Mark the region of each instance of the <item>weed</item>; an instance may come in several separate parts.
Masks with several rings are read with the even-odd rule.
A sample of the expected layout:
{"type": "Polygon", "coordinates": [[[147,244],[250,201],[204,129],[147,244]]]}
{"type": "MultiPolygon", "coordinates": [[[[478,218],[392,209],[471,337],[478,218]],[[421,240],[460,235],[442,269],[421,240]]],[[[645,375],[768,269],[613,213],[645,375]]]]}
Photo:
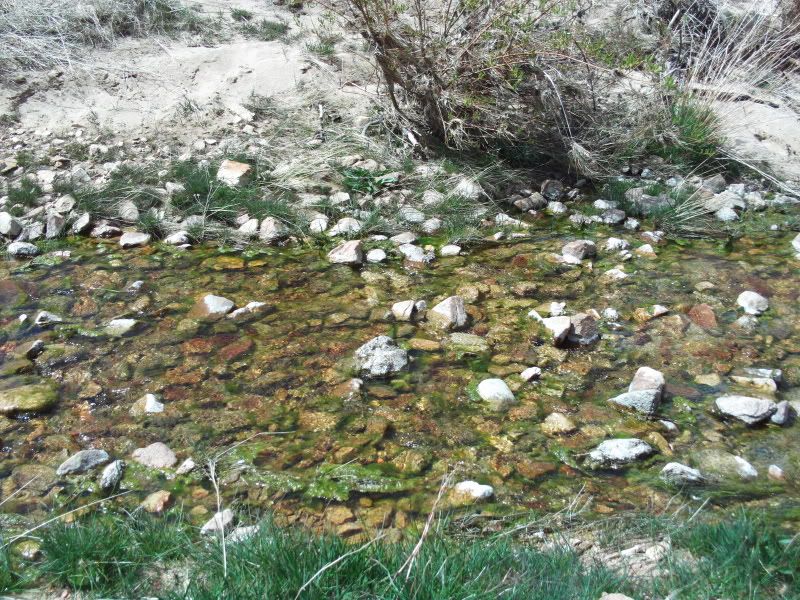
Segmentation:
{"type": "Polygon", "coordinates": [[[39,185],[27,179],[22,179],[18,187],[10,187],[8,193],[8,201],[9,205],[21,205],[26,208],[30,208],[35,206],[36,202],[42,195],[43,191],[39,185]]]}
{"type": "Polygon", "coordinates": [[[306,49],[310,52],[322,58],[329,59],[335,55],[336,49],[336,45],[341,39],[341,35],[319,31],[314,32],[315,41],[309,42],[306,45],[306,49]]]}
{"type": "Polygon", "coordinates": [[[347,191],[352,192],[374,195],[386,187],[396,182],[397,179],[384,177],[383,174],[379,174],[365,169],[349,167],[340,170],[343,185],[347,191]]]}
{"type": "Polygon", "coordinates": [[[282,38],[288,32],[289,27],[286,23],[263,18],[256,22],[248,21],[243,24],[241,28],[242,33],[247,36],[253,38],[263,41],[273,41],[282,38]]]}
{"type": "Polygon", "coordinates": [[[251,21],[254,15],[251,11],[241,8],[231,8],[231,16],[234,21],[241,22],[246,22],[251,21]]]}
{"type": "Polygon", "coordinates": [[[26,169],[34,166],[39,164],[35,156],[31,151],[22,150],[16,153],[15,160],[18,166],[26,169]]]}

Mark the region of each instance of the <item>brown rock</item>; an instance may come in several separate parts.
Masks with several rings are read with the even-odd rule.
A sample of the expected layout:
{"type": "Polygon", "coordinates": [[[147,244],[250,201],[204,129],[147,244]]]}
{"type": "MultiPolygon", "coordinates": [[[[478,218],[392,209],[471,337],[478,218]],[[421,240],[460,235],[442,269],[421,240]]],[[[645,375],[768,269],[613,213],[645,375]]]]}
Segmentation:
{"type": "Polygon", "coordinates": [[[347,506],[329,506],[325,512],[325,518],[331,525],[339,526],[346,523],[355,521],[355,515],[347,506]]]}
{"type": "Polygon", "coordinates": [[[525,459],[521,459],[515,463],[516,470],[519,474],[527,479],[535,479],[549,473],[556,471],[557,467],[554,463],[525,459]]]}
{"type": "Polygon", "coordinates": [[[697,325],[704,328],[713,328],[717,326],[717,322],[715,314],[712,308],[707,304],[698,304],[691,308],[688,313],[689,318],[697,325]]]}
{"type": "Polygon", "coordinates": [[[254,343],[252,339],[249,338],[245,338],[234,342],[222,348],[218,354],[225,361],[230,362],[246,354],[252,350],[254,343]]]}
{"type": "Polygon", "coordinates": [[[163,490],[162,490],[149,494],[141,504],[141,507],[146,511],[153,514],[162,514],[172,503],[173,498],[171,492],[163,490]]]}

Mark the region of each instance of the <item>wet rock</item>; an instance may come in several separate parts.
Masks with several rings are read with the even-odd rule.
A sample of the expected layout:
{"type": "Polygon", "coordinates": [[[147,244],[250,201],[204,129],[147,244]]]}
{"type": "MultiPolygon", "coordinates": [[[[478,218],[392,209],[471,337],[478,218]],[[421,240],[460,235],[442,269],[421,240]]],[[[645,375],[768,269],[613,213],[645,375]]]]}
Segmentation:
{"type": "Polygon", "coordinates": [[[413,300],[408,300],[394,303],[391,310],[394,317],[397,321],[403,321],[408,322],[414,320],[416,313],[416,302],[413,300]]]}
{"type": "Polygon", "coordinates": [[[14,355],[21,356],[30,360],[33,360],[43,352],[45,348],[45,345],[41,338],[24,344],[15,349],[14,355]]]}
{"type": "Polygon", "coordinates": [[[688,317],[697,325],[706,329],[717,327],[717,322],[715,314],[712,308],[707,304],[699,304],[693,306],[688,313],[688,317]]]}
{"type": "Polygon", "coordinates": [[[721,450],[715,449],[700,449],[693,453],[694,462],[702,473],[708,478],[717,481],[730,478],[749,480],[755,479],[758,475],[757,471],[749,462],[742,458],[721,450]]]}
{"type": "Polygon", "coordinates": [[[86,212],[80,215],[72,224],[70,228],[70,232],[75,235],[82,235],[86,233],[90,230],[91,224],[91,217],[90,213],[86,212]]]}
{"type": "Polygon", "coordinates": [[[122,479],[124,473],[125,463],[121,460],[115,460],[107,465],[103,470],[99,482],[100,486],[102,489],[107,491],[116,488],[122,479]]]}
{"type": "Polygon", "coordinates": [[[655,389],[645,389],[636,391],[628,392],[609,399],[608,402],[613,405],[624,410],[633,411],[646,416],[653,416],[657,410],[660,402],[661,393],[655,389]]]}
{"type": "Polygon", "coordinates": [[[465,326],[468,319],[463,300],[460,296],[451,296],[439,303],[428,311],[427,318],[429,322],[438,328],[448,330],[455,329],[459,329],[465,326]]]}
{"type": "Polygon", "coordinates": [[[730,395],[717,398],[715,402],[716,409],[724,416],[734,418],[750,426],[758,424],[770,418],[777,410],[776,404],[771,400],[735,395],[730,395]]]}
{"type": "Polygon", "coordinates": [[[389,376],[405,369],[408,363],[408,356],[406,351],[396,346],[395,342],[387,336],[379,336],[366,343],[356,350],[355,355],[356,364],[360,372],[366,376],[377,378],[389,376]]]}
{"type": "Polygon", "coordinates": [[[676,462],[672,462],[665,465],[661,471],[660,475],[661,479],[671,484],[680,486],[689,485],[697,485],[705,482],[705,478],[700,471],[691,467],[676,462]]]}
{"type": "Polygon", "coordinates": [[[328,258],[331,263],[338,264],[344,264],[359,265],[363,263],[364,255],[362,248],[362,242],[359,240],[353,240],[342,243],[329,252],[328,258]]]}
{"type": "Polygon", "coordinates": [[[205,535],[216,534],[220,532],[227,532],[234,526],[235,516],[232,510],[228,509],[225,509],[217,513],[201,527],[200,534],[205,535]]]}
{"type": "Polygon", "coordinates": [[[746,372],[735,373],[731,375],[731,379],[738,384],[752,387],[758,390],[770,394],[774,394],[777,390],[777,381],[767,374],[772,370],[766,369],[749,369],[750,373],[746,372]],[[766,372],[761,374],[758,371],[766,372]]]}
{"type": "Polygon", "coordinates": [[[534,366],[526,369],[521,372],[520,376],[523,380],[527,382],[539,379],[541,377],[542,371],[539,367],[534,366]]]}
{"type": "Polygon", "coordinates": [[[570,434],[577,431],[577,427],[571,419],[562,413],[552,413],[545,418],[541,425],[541,428],[544,434],[552,436],[570,434]]]}
{"type": "Polygon", "coordinates": [[[229,313],[234,307],[234,302],[224,297],[208,294],[203,297],[195,306],[195,312],[198,316],[211,317],[220,317],[229,313]]]}
{"type": "Polygon", "coordinates": [[[25,385],[0,391],[0,415],[13,415],[17,413],[42,412],[52,407],[58,401],[57,387],[53,384],[47,383],[25,385]]]}
{"type": "Polygon", "coordinates": [[[53,313],[46,311],[40,311],[36,316],[34,320],[34,324],[41,327],[52,324],[57,323],[63,322],[63,319],[59,316],[53,313]]]}
{"type": "Polygon", "coordinates": [[[642,440],[634,438],[605,440],[590,452],[585,463],[589,468],[619,470],[634,462],[641,460],[650,456],[655,452],[654,448],[642,440]]]}
{"type": "Polygon", "coordinates": [[[397,249],[404,257],[408,261],[414,263],[426,264],[430,262],[434,259],[433,253],[426,251],[422,248],[413,244],[402,244],[397,249]]]}
{"type": "Polygon", "coordinates": [[[783,470],[779,466],[772,464],[774,465],[769,465],[767,474],[769,478],[775,481],[781,481],[785,480],[785,475],[783,470]]]}
{"type": "Polygon", "coordinates": [[[107,239],[120,236],[122,234],[122,230],[115,226],[110,225],[106,223],[99,223],[91,230],[90,236],[93,238],[107,239]]]}
{"type": "Polygon", "coordinates": [[[190,237],[188,232],[184,230],[180,230],[171,234],[164,238],[163,243],[176,246],[181,246],[186,245],[190,243],[190,237]]]}
{"type": "Polygon", "coordinates": [[[261,223],[258,234],[259,240],[265,243],[273,243],[288,237],[289,233],[284,224],[275,217],[266,217],[261,223]]]}
{"type": "Polygon", "coordinates": [[[662,396],[665,385],[665,379],[663,374],[659,371],[645,366],[638,369],[633,378],[629,386],[629,392],[634,392],[648,390],[655,390],[659,401],[660,401],[662,396]]]}
{"type": "Polygon", "coordinates": [[[770,422],[776,425],[783,426],[788,424],[791,419],[791,407],[788,401],[782,401],[776,404],[776,412],[770,417],[770,422]]]}
{"type": "Polygon", "coordinates": [[[106,335],[113,337],[121,337],[129,333],[135,329],[138,323],[135,319],[113,319],[107,323],[103,330],[106,335]]]}
{"type": "Polygon", "coordinates": [[[71,456],[58,467],[56,473],[60,476],[85,472],[99,466],[107,463],[111,458],[106,451],[98,449],[89,449],[80,451],[71,456]]]}
{"type": "Polygon", "coordinates": [[[261,313],[266,312],[268,307],[267,303],[256,301],[250,301],[245,306],[230,312],[226,318],[235,320],[239,319],[243,319],[249,316],[261,313]]]}
{"type": "Polygon", "coordinates": [[[227,185],[234,187],[246,184],[250,181],[252,173],[252,167],[248,164],[231,160],[224,160],[220,165],[216,176],[217,180],[227,185]]]}
{"type": "Polygon", "coordinates": [[[505,410],[516,402],[515,396],[508,386],[502,379],[493,378],[481,381],[477,388],[478,395],[484,401],[494,410],[499,411],[505,410]]]}
{"type": "Polygon", "coordinates": [[[745,291],[740,294],[737,299],[737,304],[744,309],[745,313],[749,315],[759,315],[769,309],[769,303],[767,299],[756,292],[750,291],[745,291]]]}
{"type": "Polygon", "coordinates": [[[144,499],[140,505],[142,509],[151,514],[161,514],[166,511],[173,501],[173,495],[168,491],[164,490],[160,490],[150,494],[144,499]]]}
{"type": "Polygon", "coordinates": [[[41,251],[33,244],[26,242],[12,242],[6,249],[7,254],[16,258],[29,258],[37,256],[41,251]]]}
{"type": "Polygon", "coordinates": [[[597,249],[595,243],[589,240],[576,240],[565,244],[562,248],[562,255],[580,261],[586,258],[596,257],[597,249]]]}
{"type": "Polygon", "coordinates": [[[376,249],[372,249],[367,252],[366,257],[367,262],[374,263],[379,263],[383,262],[388,258],[386,253],[383,249],[377,248],[376,249]]]}
{"type": "Polygon", "coordinates": [[[446,257],[457,256],[461,251],[461,247],[457,245],[449,244],[441,247],[439,252],[441,257],[446,257]]]}
{"type": "MultiPolygon", "coordinates": [[[[538,318],[538,319],[545,328],[551,332],[554,345],[558,346],[564,343],[567,339],[572,327],[572,322],[570,317],[566,316],[556,316],[558,317],[538,318]]],[[[539,316],[538,314],[533,317],[539,316]]]]}
{"type": "Polygon", "coordinates": [[[585,345],[589,345],[593,344],[599,340],[600,336],[597,324],[595,318],[585,313],[580,313],[570,317],[571,328],[568,333],[568,341],[574,344],[585,345]]]}
{"type": "Polygon", "coordinates": [[[446,342],[447,346],[457,352],[461,352],[475,354],[481,354],[490,350],[489,342],[484,338],[474,334],[459,332],[454,332],[449,335],[446,342]]]}
{"type": "Polygon", "coordinates": [[[0,235],[7,237],[15,238],[22,232],[22,224],[17,219],[7,212],[0,212],[0,235]]]}
{"type": "Polygon", "coordinates": [[[162,442],[156,442],[146,447],[136,449],[132,454],[132,458],[138,463],[148,467],[160,469],[163,468],[169,468],[175,465],[177,458],[172,450],[162,442]]]}
{"type": "Polygon", "coordinates": [[[454,487],[451,495],[454,501],[468,503],[484,501],[492,498],[494,494],[494,490],[492,486],[480,484],[472,480],[468,480],[457,483],[454,487]]]}
{"type": "Polygon", "coordinates": [[[153,414],[163,413],[164,409],[164,404],[160,402],[154,394],[148,393],[137,400],[131,407],[129,411],[131,416],[138,417],[153,414]]]}

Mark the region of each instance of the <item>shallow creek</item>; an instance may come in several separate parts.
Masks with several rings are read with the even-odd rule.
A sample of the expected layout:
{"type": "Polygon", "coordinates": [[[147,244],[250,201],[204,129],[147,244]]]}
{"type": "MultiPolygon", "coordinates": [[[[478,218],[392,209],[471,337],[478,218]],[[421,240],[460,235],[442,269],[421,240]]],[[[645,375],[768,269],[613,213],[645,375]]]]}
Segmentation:
{"type": "MultiPolygon", "coordinates": [[[[397,261],[355,269],[327,263],[324,250],[309,247],[236,251],[200,247],[185,251],[159,245],[124,252],[111,242],[65,242],[69,258],[41,257],[30,263],[0,258],[0,390],[43,381],[57,381],[58,401],[48,413],[0,416],[0,506],[7,524],[36,521],[55,509],[70,508],[99,499],[98,471],[58,478],[54,469],[73,452],[94,446],[127,463],[121,489],[134,491],[114,501],[131,508],[152,491],[167,489],[197,522],[205,522],[216,507],[212,486],[199,468],[188,474],[145,468],[130,459],[134,449],[164,441],[182,461],[190,456],[199,464],[227,449],[218,462],[223,497],[241,510],[269,510],[314,524],[328,519],[346,535],[380,525],[401,527],[428,512],[446,473],[494,486],[495,498],[481,507],[485,514],[562,510],[580,491],[595,498],[590,509],[598,514],[665,507],[676,492],[657,477],[665,462],[676,461],[703,468],[704,452],[726,452],[745,457],[760,473],[751,482],[725,476],[690,493],[696,499],[711,498],[711,506],[756,504],[788,518],[799,518],[800,424],[748,428],[713,415],[713,399],[726,392],[764,397],[764,392],[733,383],[729,376],[744,367],[782,368],[784,383],[772,398],[800,403],[800,275],[788,234],[735,242],[731,247],[712,242],[658,245],[656,258],[635,257],[623,267],[629,278],[610,282],[601,275],[621,262],[616,252],[602,251],[603,240],[614,232],[584,234],[601,249],[593,267],[555,265],[547,256],[577,235],[534,228],[529,239],[489,245],[415,269],[397,261]],[[614,307],[621,316],[615,324],[600,320],[601,341],[584,348],[557,349],[527,312],[553,301],[566,302],[567,314],[614,307]],[[424,323],[397,323],[386,317],[395,301],[414,299],[433,304],[454,293],[463,296],[471,322],[465,331],[482,337],[487,345],[457,343],[424,323]],[[374,336],[387,333],[411,353],[410,369],[399,377],[352,388],[354,350],[374,336]],[[613,410],[606,400],[625,391],[637,368],[646,365],[664,372],[668,391],[655,420],[645,420],[613,410]],[[593,472],[583,467],[583,456],[605,438],[639,437],[660,448],[656,455],[621,472],[593,472]],[[193,318],[192,306],[207,293],[228,297],[240,307],[251,301],[267,302],[269,310],[241,320],[193,318]],[[504,413],[491,412],[477,397],[474,386],[487,377],[505,378],[518,402],[504,413]],[[738,294],[751,289],[769,297],[770,309],[751,331],[736,326],[738,294]],[[570,435],[545,435],[540,425],[551,412],[565,413],[579,429],[570,435]],[[156,394],[165,406],[161,414],[131,416],[131,405],[146,393],[156,394]],[[137,319],[137,327],[123,337],[108,337],[102,326],[120,316],[137,319]],[[695,304],[709,304],[718,323],[695,323],[687,313],[695,304]],[[656,304],[667,306],[670,313],[648,321],[634,319],[634,311],[656,304]],[[44,340],[44,351],[31,362],[14,351],[34,339],[44,340]],[[63,322],[41,327],[30,324],[40,309],[62,316],[63,322]],[[524,383],[518,374],[531,365],[542,368],[541,380],[524,383]],[[769,479],[766,472],[772,463],[784,469],[785,481],[769,479]],[[672,431],[658,420],[669,420],[678,427],[672,431]]],[[[634,248],[643,242],[628,234],[634,248]]]]}

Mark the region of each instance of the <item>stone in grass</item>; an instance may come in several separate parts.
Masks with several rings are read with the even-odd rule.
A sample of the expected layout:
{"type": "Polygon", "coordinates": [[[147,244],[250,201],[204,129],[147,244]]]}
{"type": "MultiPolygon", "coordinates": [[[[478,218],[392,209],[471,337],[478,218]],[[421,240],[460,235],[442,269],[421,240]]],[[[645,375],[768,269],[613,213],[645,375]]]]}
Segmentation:
{"type": "Polygon", "coordinates": [[[773,400],[736,395],[728,395],[717,398],[715,402],[716,409],[724,416],[734,418],[750,426],[756,425],[769,419],[777,410],[777,406],[773,400]]]}
{"type": "Polygon", "coordinates": [[[229,531],[234,524],[235,516],[232,510],[228,509],[224,509],[223,511],[218,512],[202,526],[200,533],[203,535],[207,535],[216,534],[229,531]]]}
{"type": "Polygon", "coordinates": [[[156,442],[146,447],[136,449],[132,454],[132,458],[138,463],[151,468],[169,468],[175,465],[177,458],[172,450],[162,442],[156,442]]]}
{"type": "Polygon", "coordinates": [[[220,165],[216,175],[217,180],[227,185],[234,187],[248,183],[252,172],[252,167],[245,163],[229,160],[224,160],[220,165]]]}
{"type": "Polygon", "coordinates": [[[0,212],[0,235],[12,238],[18,237],[22,230],[22,224],[8,212],[0,212]]]}
{"type": "Polygon", "coordinates": [[[463,299],[458,296],[451,296],[442,301],[428,311],[427,318],[430,323],[436,327],[447,330],[459,329],[465,326],[467,322],[467,314],[465,308],[463,299]]]}
{"type": "Polygon", "coordinates": [[[688,485],[695,485],[703,483],[707,480],[699,470],[690,467],[676,462],[670,462],[664,466],[660,473],[661,479],[668,483],[679,486],[688,485]]]}
{"type": "Polygon", "coordinates": [[[746,314],[758,316],[769,309],[769,303],[767,299],[756,292],[750,291],[745,291],[740,294],[737,299],[737,304],[744,309],[746,314]]]}
{"type": "Polygon", "coordinates": [[[642,440],[634,438],[605,440],[590,452],[586,461],[586,466],[595,469],[601,469],[620,470],[633,463],[651,456],[655,452],[654,448],[642,440]]]}
{"type": "Polygon", "coordinates": [[[363,263],[364,259],[364,255],[362,247],[362,242],[359,240],[351,240],[341,244],[329,252],[328,258],[331,263],[338,264],[342,264],[359,265],[363,263]]]}
{"type": "Polygon", "coordinates": [[[656,389],[644,389],[625,393],[609,399],[608,402],[618,408],[623,410],[635,412],[647,416],[653,416],[658,408],[661,397],[660,391],[656,389]]]}
{"type": "Polygon", "coordinates": [[[56,473],[60,476],[85,472],[108,462],[111,459],[106,451],[98,449],[90,449],[77,452],[64,461],[57,469],[56,473]]]}
{"type": "Polygon", "coordinates": [[[496,378],[492,378],[481,381],[477,388],[478,395],[484,401],[494,410],[499,411],[505,410],[516,402],[515,396],[509,387],[502,379],[496,378]]]}
{"type": "Polygon", "coordinates": [[[387,255],[384,250],[379,248],[375,248],[368,251],[366,257],[367,262],[374,263],[379,263],[383,262],[387,259],[387,255]]]}
{"type": "Polygon", "coordinates": [[[357,349],[355,353],[355,361],[359,370],[363,375],[375,378],[385,377],[401,371],[408,365],[408,355],[406,351],[396,346],[395,342],[387,336],[377,336],[357,349]]]}

